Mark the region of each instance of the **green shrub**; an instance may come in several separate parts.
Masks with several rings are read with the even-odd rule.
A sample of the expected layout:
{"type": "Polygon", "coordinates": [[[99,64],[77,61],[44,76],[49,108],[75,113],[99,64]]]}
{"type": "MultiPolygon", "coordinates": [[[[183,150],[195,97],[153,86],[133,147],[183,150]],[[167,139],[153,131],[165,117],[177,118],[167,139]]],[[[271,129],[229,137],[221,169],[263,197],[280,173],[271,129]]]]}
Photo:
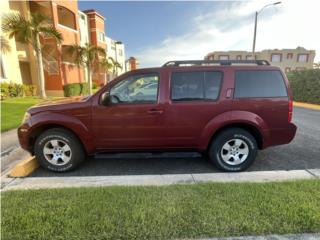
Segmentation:
{"type": "Polygon", "coordinates": [[[80,83],[81,89],[81,95],[88,95],[89,93],[89,84],[87,83],[80,83]]]}
{"type": "Polygon", "coordinates": [[[63,86],[64,94],[65,97],[76,96],[82,95],[81,94],[81,88],[79,83],[74,83],[70,84],[67,84],[63,86]]]}
{"type": "Polygon", "coordinates": [[[293,94],[293,99],[294,101],[311,103],[316,104],[320,104],[320,69],[309,69],[307,70],[290,72],[287,76],[288,77],[293,94]]]}
{"type": "Polygon", "coordinates": [[[25,95],[28,96],[36,96],[37,94],[37,87],[34,85],[24,85],[25,89],[24,92],[25,90],[25,95]]]}
{"type": "Polygon", "coordinates": [[[68,84],[64,85],[63,90],[64,88],[64,96],[67,97],[73,96],[88,95],[89,93],[89,84],[87,83],[71,83],[73,84],[68,84]]]}
{"type": "Polygon", "coordinates": [[[93,89],[97,89],[98,86],[96,82],[92,82],[92,87],[93,89]]]}
{"type": "Polygon", "coordinates": [[[4,99],[10,97],[16,97],[31,96],[35,96],[36,94],[36,86],[32,85],[22,84],[4,82],[2,83],[1,84],[1,99],[4,99]]]}

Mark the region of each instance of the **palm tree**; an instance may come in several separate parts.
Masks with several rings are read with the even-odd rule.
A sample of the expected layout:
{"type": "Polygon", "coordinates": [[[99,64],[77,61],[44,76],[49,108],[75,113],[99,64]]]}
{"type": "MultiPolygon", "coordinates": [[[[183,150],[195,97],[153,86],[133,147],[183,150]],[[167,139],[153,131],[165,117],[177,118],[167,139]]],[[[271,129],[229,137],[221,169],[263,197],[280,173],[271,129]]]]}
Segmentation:
{"type": "Polygon", "coordinates": [[[1,53],[4,54],[9,53],[11,51],[11,47],[8,40],[3,36],[0,36],[0,41],[1,53]]]}
{"type": "Polygon", "coordinates": [[[313,65],[315,69],[320,69],[320,62],[316,63],[313,64],[313,65]]]}
{"type": "Polygon", "coordinates": [[[36,52],[38,68],[38,76],[40,88],[40,95],[42,98],[46,98],[45,88],[45,84],[43,68],[43,62],[41,49],[40,36],[44,36],[54,38],[58,44],[62,42],[62,35],[54,27],[52,23],[51,19],[41,13],[36,13],[31,13],[31,18],[28,20],[18,13],[10,13],[2,15],[2,23],[1,28],[4,33],[8,35],[10,39],[15,37],[16,41],[27,44],[31,44],[36,52]]]}
{"type": "Polygon", "coordinates": [[[113,69],[113,75],[115,75],[117,71],[116,72],[117,68],[123,69],[122,68],[122,67],[120,63],[115,60],[111,57],[107,58],[110,59],[112,63],[113,69]]]}
{"type": "Polygon", "coordinates": [[[113,64],[109,62],[109,59],[105,58],[101,61],[100,66],[103,67],[101,68],[105,70],[105,81],[104,83],[106,86],[107,82],[107,74],[109,71],[109,70],[113,69],[113,64]]]}
{"type": "Polygon", "coordinates": [[[88,71],[87,70],[88,74],[89,90],[90,96],[92,93],[92,79],[93,69],[100,65],[101,59],[100,61],[100,57],[104,57],[105,59],[106,54],[105,50],[101,47],[95,46],[89,43],[86,43],[85,46],[74,45],[69,47],[67,51],[72,56],[74,61],[78,66],[82,66],[87,67],[88,71]]]}

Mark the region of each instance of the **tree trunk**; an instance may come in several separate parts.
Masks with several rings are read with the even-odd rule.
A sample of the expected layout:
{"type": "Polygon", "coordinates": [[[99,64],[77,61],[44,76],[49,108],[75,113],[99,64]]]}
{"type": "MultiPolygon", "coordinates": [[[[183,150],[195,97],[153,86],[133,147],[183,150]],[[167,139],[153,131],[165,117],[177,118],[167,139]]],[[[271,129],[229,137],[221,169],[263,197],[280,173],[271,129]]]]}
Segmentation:
{"type": "Polygon", "coordinates": [[[106,70],[105,74],[104,85],[106,85],[108,81],[107,80],[108,76],[108,72],[106,70]]]}
{"type": "Polygon", "coordinates": [[[39,34],[37,34],[36,37],[36,52],[38,68],[38,80],[40,88],[40,94],[41,98],[47,98],[45,90],[45,82],[44,71],[42,55],[40,41],[39,34]]]}
{"type": "Polygon", "coordinates": [[[92,74],[91,69],[88,65],[88,69],[87,73],[88,71],[88,75],[89,89],[89,94],[92,95],[92,74]]]}

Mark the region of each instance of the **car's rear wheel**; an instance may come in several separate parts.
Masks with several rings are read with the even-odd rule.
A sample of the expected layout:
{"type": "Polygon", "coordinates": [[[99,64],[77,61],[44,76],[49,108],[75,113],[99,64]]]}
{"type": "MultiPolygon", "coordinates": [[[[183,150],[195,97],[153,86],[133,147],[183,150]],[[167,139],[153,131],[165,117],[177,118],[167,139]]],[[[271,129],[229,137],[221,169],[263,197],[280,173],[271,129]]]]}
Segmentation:
{"type": "Polygon", "coordinates": [[[76,136],[71,132],[65,129],[59,128],[54,128],[46,131],[41,134],[36,140],[34,148],[36,157],[40,165],[46,169],[57,172],[63,172],[72,170],[78,166],[85,158],[85,153],[81,144],[76,136]]]}
{"type": "Polygon", "coordinates": [[[209,159],[220,169],[224,171],[232,172],[236,172],[245,170],[252,164],[256,157],[257,153],[257,145],[256,140],[249,132],[244,130],[240,128],[229,128],[220,133],[213,141],[209,149],[209,159]]]}

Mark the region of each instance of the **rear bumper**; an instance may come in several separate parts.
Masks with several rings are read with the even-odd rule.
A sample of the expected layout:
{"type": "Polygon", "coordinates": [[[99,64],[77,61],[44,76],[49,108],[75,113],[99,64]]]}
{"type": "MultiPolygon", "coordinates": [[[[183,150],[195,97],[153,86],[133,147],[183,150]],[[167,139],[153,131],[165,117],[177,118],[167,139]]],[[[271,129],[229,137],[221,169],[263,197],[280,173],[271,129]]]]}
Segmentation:
{"type": "Polygon", "coordinates": [[[272,146],[286,144],[290,143],[294,138],[296,133],[297,127],[292,123],[290,123],[287,128],[278,129],[274,129],[266,131],[264,131],[264,137],[265,135],[262,149],[272,146]]]}

